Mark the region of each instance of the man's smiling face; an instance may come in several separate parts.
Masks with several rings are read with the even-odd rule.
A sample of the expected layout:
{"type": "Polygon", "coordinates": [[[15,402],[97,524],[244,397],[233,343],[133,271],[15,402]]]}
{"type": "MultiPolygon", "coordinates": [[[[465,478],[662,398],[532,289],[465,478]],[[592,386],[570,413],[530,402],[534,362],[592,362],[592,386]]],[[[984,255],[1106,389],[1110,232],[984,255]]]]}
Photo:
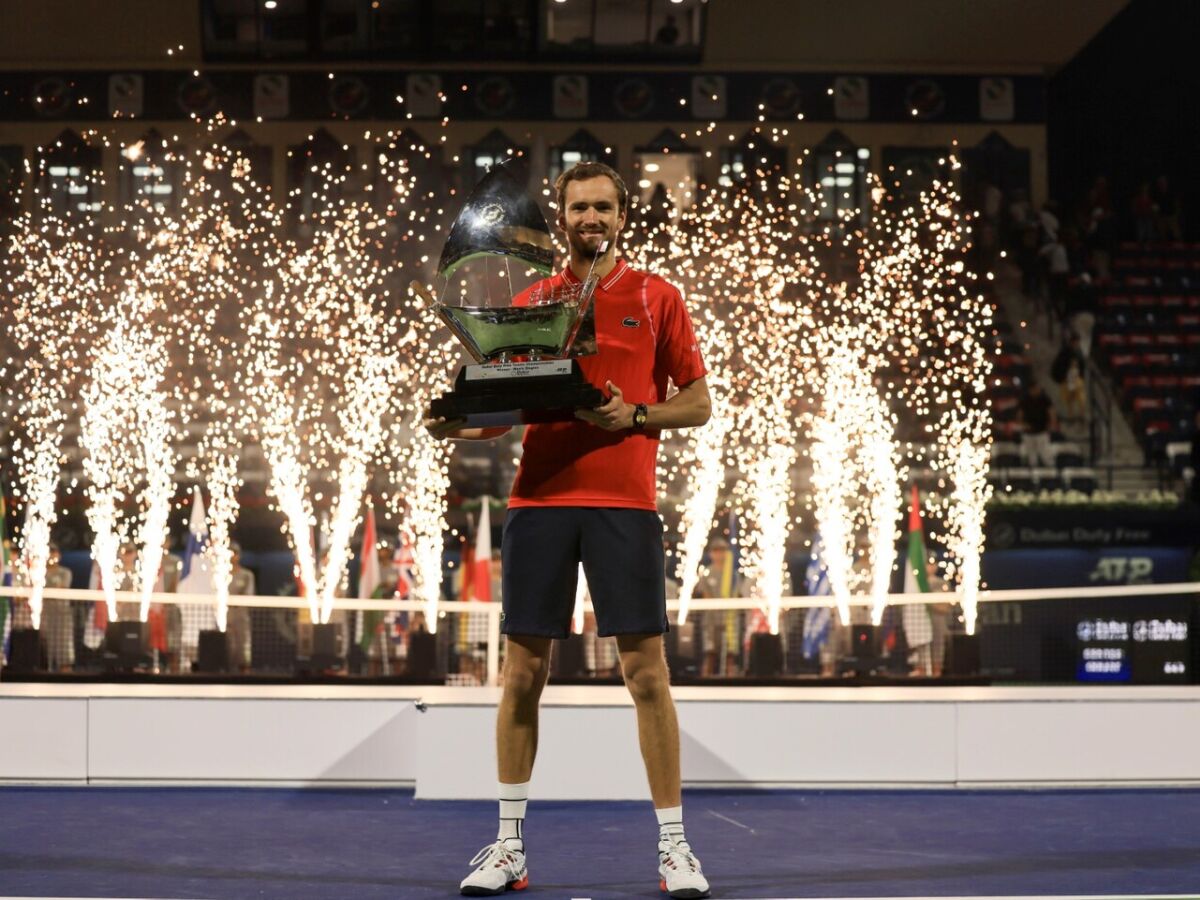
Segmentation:
{"type": "Polygon", "coordinates": [[[610,250],[615,244],[615,239],[626,222],[626,215],[620,211],[618,190],[610,178],[601,175],[593,178],[570,181],[566,186],[563,209],[559,211],[558,226],[564,231],[574,253],[584,259],[596,259],[599,246],[607,240],[610,250]]]}

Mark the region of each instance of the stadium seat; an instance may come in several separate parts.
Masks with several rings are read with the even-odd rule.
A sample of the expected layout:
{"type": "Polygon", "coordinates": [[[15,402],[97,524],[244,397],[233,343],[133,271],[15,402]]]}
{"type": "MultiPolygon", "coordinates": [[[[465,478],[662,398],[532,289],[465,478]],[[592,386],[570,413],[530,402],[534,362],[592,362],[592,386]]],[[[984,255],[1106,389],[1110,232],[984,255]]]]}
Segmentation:
{"type": "Polygon", "coordinates": [[[1061,470],[1068,467],[1074,467],[1084,465],[1084,455],[1082,449],[1077,443],[1068,442],[1051,445],[1055,455],[1055,461],[1057,468],[1061,470]]]}
{"type": "Polygon", "coordinates": [[[1173,474],[1177,477],[1182,477],[1185,468],[1190,465],[1191,444],[1187,441],[1173,441],[1165,445],[1165,453],[1168,464],[1173,474]]]}
{"type": "Polygon", "coordinates": [[[1031,470],[1034,482],[1038,491],[1048,491],[1061,490],[1063,487],[1063,481],[1059,474],[1058,468],[1039,467],[1031,470]]]}
{"type": "Polygon", "coordinates": [[[1085,467],[1065,468],[1062,473],[1064,487],[1068,490],[1079,491],[1090,495],[1098,487],[1098,479],[1095,469],[1085,467]]]}
{"type": "Polygon", "coordinates": [[[1006,473],[1006,481],[1009,488],[1014,491],[1036,492],[1037,486],[1034,476],[1034,470],[1022,467],[1008,469],[1006,473]]]}
{"type": "Polygon", "coordinates": [[[1005,469],[1019,467],[1022,462],[1018,444],[1010,442],[994,442],[991,451],[991,468],[996,469],[1005,469]]]}

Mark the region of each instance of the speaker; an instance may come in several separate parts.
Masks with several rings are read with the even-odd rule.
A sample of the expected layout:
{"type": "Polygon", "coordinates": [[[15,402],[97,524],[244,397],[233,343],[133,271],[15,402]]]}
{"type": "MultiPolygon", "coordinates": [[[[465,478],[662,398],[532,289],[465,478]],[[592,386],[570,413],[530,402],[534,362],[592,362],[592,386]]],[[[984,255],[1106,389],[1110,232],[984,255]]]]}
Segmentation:
{"type": "Polygon", "coordinates": [[[339,634],[341,626],[334,623],[313,625],[313,640],[311,656],[311,665],[314,670],[322,670],[331,669],[339,666],[342,661],[338,653],[339,634]]]}
{"type": "Polygon", "coordinates": [[[751,677],[764,678],[781,676],[783,669],[783,649],[781,635],[773,635],[769,633],[755,633],[751,635],[749,661],[747,674],[751,677]]]}
{"type": "Polygon", "coordinates": [[[980,646],[978,634],[970,635],[963,633],[955,633],[950,636],[949,657],[946,669],[948,674],[952,676],[969,676],[978,675],[980,668],[980,646]]]}
{"type": "Polygon", "coordinates": [[[196,672],[211,673],[227,672],[229,667],[229,657],[227,635],[223,632],[214,629],[199,631],[197,662],[195,668],[196,672]]]}
{"type": "Polygon", "coordinates": [[[875,625],[852,625],[851,630],[851,655],[860,660],[873,660],[877,655],[875,636],[875,625]]]}
{"type": "Polygon", "coordinates": [[[410,633],[406,666],[406,673],[408,677],[426,680],[434,679],[436,675],[437,663],[437,637],[425,630],[418,630],[410,633]]]}
{"type": "Polygon", "coordinates": [[[41,650],[38,630],[30,628],[13,628],[10,637],[10,647],[6,667],[13,673],[31,673],[41,668],[41,650]]]}
{"type": "Polygon", "coordinates": [[[670,671],[676,674],[696,674],[699,656],[696,625],[694,621],[688,621],[681,625],[672,625],[671,630],[664,635],[665,650],[670,671]]]}
{"type": "Polygon", "coordinates": [[[116,621],[108,623],[105,634],[105,655],[115,657],[119,665],[132,668],[145,662],[145,625],[137,621],[116,621]]]}

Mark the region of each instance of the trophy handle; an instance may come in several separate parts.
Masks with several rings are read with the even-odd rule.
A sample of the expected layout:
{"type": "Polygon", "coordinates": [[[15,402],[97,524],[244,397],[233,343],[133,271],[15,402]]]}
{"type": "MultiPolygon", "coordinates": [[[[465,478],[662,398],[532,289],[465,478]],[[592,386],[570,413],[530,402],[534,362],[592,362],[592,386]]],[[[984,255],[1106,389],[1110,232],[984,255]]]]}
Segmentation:
{"type": "Polygon", "coordinates": [[[608,251],[609,241],[604,241],[599,247],[597,253],[593,258],[586,277],[581,287],[575,322],[564,347],[564,354],[569,357],[573,355],[573,348],[582,326],[591,309],[594,292],[598,284],[599,279],[595,274],[595,268],[598,258],[608,251]]]}
{"type": "Polygon", "coordinates": [[[432,310],[436,312],[438,308],[438,304],[426,285],[419,280],[415,279],[410,282],[410,290],[426,304],[432,310]]]}
{"type": "Polygon", "coordinates": [[[422,282],[414,279],[410,284],[410,290],[424,302],[439,318],[459,340],[468,353],[476,363],[483,363],[485,359],[473,346],[468,336],[462,332],[461,325],[446,313],[443,305],[437,301],[422,282]]]}

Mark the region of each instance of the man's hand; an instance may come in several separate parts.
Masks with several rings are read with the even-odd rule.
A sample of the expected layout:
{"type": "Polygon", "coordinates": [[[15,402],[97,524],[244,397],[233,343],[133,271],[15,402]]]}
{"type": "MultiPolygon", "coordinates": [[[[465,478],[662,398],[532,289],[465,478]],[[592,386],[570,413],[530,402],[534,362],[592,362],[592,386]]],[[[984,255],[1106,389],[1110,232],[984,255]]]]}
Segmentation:
{"type": "Polygon", "coordinates": [[[448,420],[444,417],[424,418],[422,424],[432,437],[440,439],[455,437],[465,423],[465,419],[458,418],[448,420]]]}
{"type": "Polygon", "coordinates": [[[625,430],[632,427],[635,406],[625,403],[622,391],[613,382],[607,381],[606,386],[612,396],[608,401],[593,410],[580,409],[576,411],[575,416],[580,419],[610,432],[625,430]]]}
{"type": "Polygon", "coordinates": [[[500,437],[510,430],[510,426],[497,426],[464,428],[465,419],[461,418],[447,419],[443,417],[436,418],[425,418],[422,423],[431,436],[437,439],[490,440],[500,437]]]}

